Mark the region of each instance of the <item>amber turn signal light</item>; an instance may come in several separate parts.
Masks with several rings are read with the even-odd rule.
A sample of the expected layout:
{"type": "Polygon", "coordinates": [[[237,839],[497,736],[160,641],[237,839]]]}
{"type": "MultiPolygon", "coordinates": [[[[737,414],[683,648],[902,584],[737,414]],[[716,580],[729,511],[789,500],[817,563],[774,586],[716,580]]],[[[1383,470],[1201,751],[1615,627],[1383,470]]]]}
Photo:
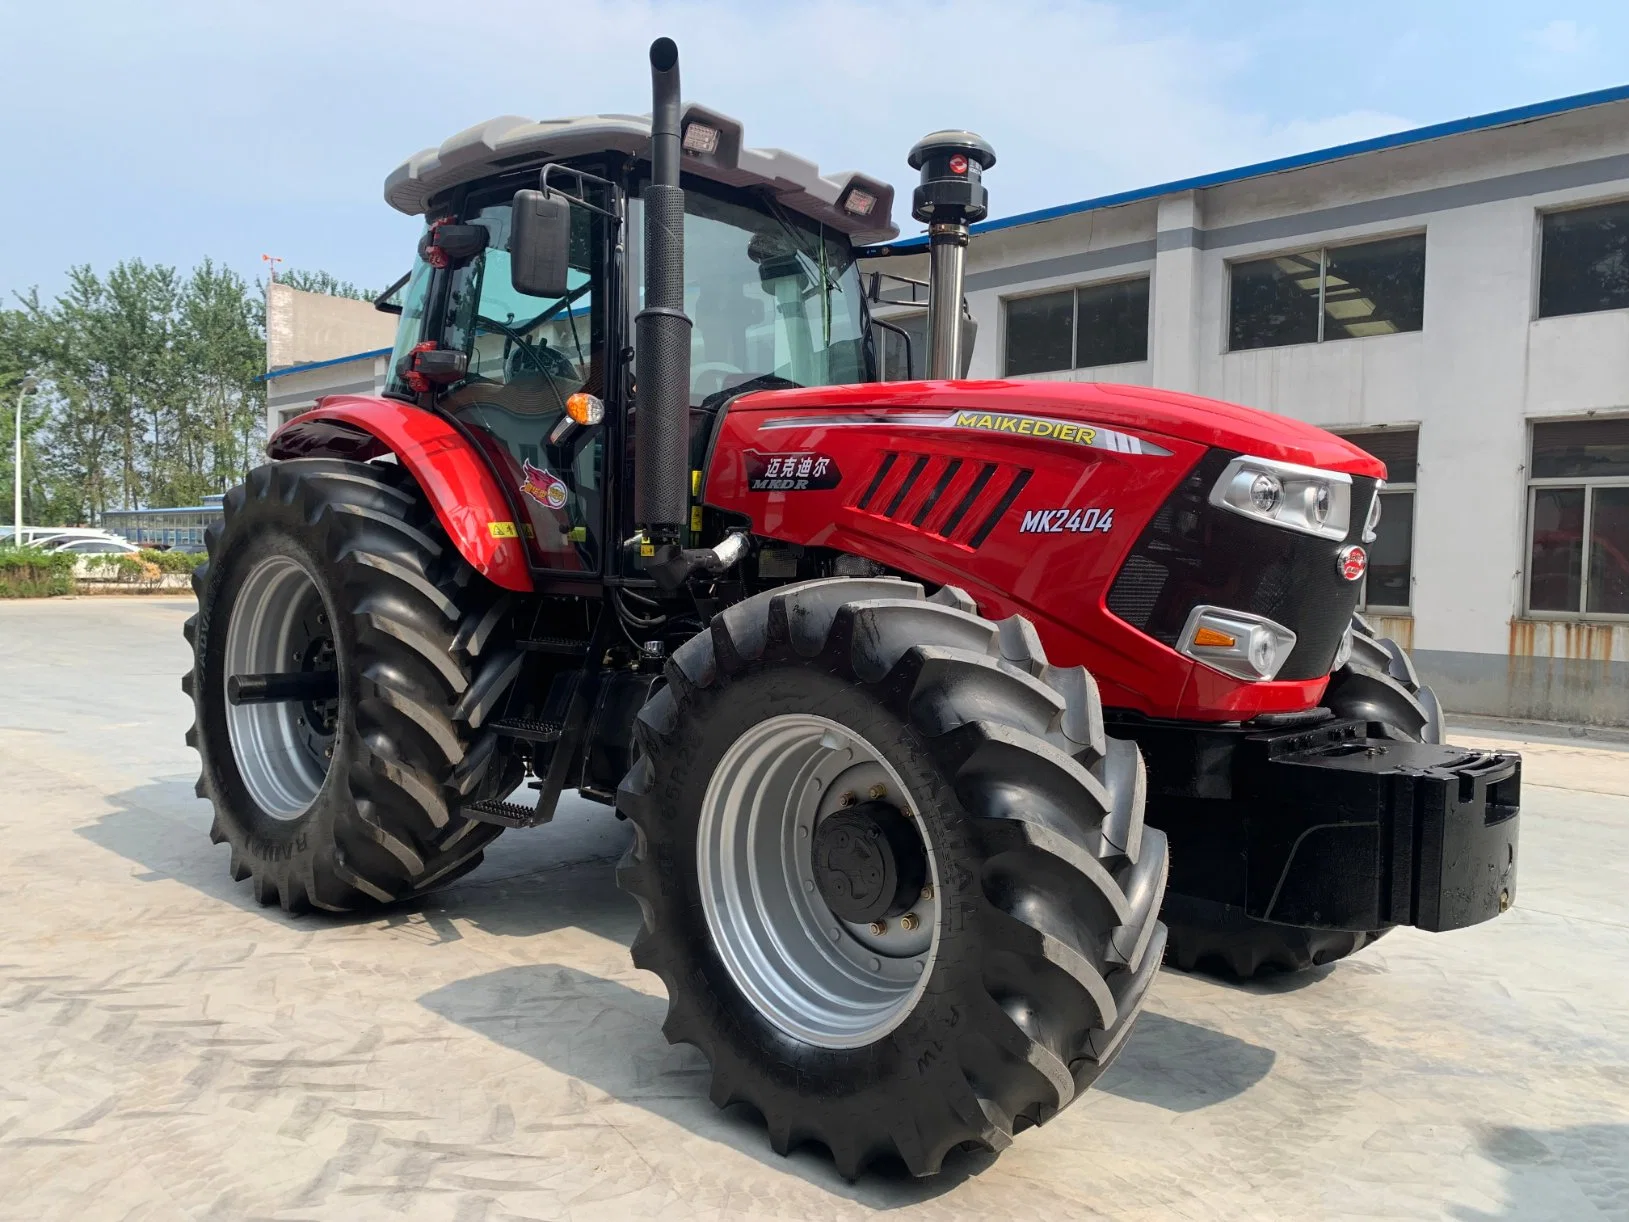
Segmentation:
{"type": "Polygon", "coordinates": [[[604,419],[604,403],[598,396],[584,392],[570,394],[566,401],[566,411],[568,416],[579,425],[598,425],[604,419]]]}
{"type": "Polygon", "coordinates": [[[1194,646],[1231,647],[1237,643],[1235,637],[1207,626],[1200,626],[1196,632],[1193,639],[1194,646]]]}

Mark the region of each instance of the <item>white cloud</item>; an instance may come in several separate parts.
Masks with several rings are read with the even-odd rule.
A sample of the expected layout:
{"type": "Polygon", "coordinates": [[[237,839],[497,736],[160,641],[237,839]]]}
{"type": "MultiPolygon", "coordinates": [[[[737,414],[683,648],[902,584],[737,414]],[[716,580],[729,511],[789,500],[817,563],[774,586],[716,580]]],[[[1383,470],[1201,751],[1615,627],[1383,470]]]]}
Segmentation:
{"type": "Polygon", "coordinates": [[[1577,22],[1569,19],[1556,19],[1538,30],[1530,31],[1525,37],[1542,55],[1554,59],[1572,58],[1592,51],[1596,31],[1587,27],[1580,27],[1577,22]]]}
{"type": "Polygon", "coordinates": [[[670,33],[680,41],[686,96],[742,118],[749,143],[785,147],[831,170],[863,169],[910,188],[904,155],[919,135],[946,126],[969,126],[993,141],[1001,160],[987,180],[998,216],[1362,138],[1409,125],[1401,116],[1366,110],[1288,118],[1245,111],[1232,100],[1250,73],[1270,72],[1246,39],[1204,41],[1167,16],[1143,16],[1134,5],[1053,0],[813,0],[798,4],[712,0],[486,0],[474,7],[419,0],[287,0],[275,6],[167,0],[162,21],[107,0],[104,17],[66,22],[33,5],[10,32],[31,50],[0,83],[0,131],[45,180],[88,191],[115,181],[130,233],[204,211],[223,232],[243,208],[249,265],[262,248],[355,276],[383,274],[401,260],[401,231],[378,202],[384,174],[408,154],[495,114],[553,115],[648,109],[647,45],[653,36],[670,33]],[[335,260],[331,252],[369,244],[355,218],[374,216],[394,255],[335,260]],[[311,232],[325,209],[346,216],[346,234],[311,232]],[[53,98],[50,124],[27,120],[29,99],[53,98]],[[289,232],[271,232],[282,210],[289,232]]]}

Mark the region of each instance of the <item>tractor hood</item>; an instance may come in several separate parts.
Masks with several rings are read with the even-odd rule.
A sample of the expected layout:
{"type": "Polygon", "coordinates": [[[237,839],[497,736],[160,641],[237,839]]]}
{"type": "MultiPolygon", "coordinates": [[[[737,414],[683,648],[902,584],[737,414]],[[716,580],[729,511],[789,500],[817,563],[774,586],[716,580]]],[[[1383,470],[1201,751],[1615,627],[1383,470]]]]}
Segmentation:
{"type": "Polygon", "coordinates": [[[1021,425],[1024,417],[1036,417],[1111,428],[1145,436],[1160,435],[1190,442],[1354,475],[1384,478],[1384,464],[1352,443],[1312,425],[1282,415],[1179,392],[1125,385],[1007,380],[902,382],[753,393],[731,403],[731,412],[771,412],[825,407],[856,421],[870,414],[889,417],[901,412],[976,412],[1017,419],[1017,431],[1030,432],[1021,425]]]}

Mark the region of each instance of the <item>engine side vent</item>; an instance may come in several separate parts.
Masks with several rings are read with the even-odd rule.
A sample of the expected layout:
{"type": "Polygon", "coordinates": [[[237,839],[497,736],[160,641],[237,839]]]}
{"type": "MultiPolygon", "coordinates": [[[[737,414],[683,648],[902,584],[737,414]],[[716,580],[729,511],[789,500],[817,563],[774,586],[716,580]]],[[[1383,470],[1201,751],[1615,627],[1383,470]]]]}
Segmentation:
{"type": "Polygon", "coordinates": [[[1007,464],[900,451],[886,451],[879,456],[876,467],[852,505],[860,512],[898,522],[925,533],[976,548],[982,545],[1006,514],[1032,475],[1031,470],[1007,464]]]}
{"type": "Polygon", "coordinates": [[[980,547],[998,523],[1004,517],[1031,476],[1030,470],[1019,470],[1011,480],[1005,492],[969,541],[969,545],[974,548],[980,547]]]}
{"type": "Polygon", "coordinates": [[[952,537],[966,515],[997,471],[997,465],[993,463],[985,463],[982,467],[941,527],[941,533],[948,537],[952,537]]]}
{"type": "Polygon", "coordinates": [[[906,498],[915,488],[918,479],[930,460],[927,455],[917,455],[913,460],[908,471],[889,501],[883,516],[895,517],[906,498]]]}
{"type": "Polygon", "coordinates": [[[887,452],[883,456],[875,474],[856,504],[856,509],[867,510],[883,484],[886,480],[899,456],[896,452],[887,452]]]}

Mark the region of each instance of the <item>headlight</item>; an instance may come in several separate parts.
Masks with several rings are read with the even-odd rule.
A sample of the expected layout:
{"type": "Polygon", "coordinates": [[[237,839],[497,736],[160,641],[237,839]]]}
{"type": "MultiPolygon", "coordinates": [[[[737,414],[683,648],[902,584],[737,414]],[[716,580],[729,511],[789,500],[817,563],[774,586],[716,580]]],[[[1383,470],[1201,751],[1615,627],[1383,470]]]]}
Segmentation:
{"type": "Polygon", "coordinates": [[[1264,681],[1273,679],[1292,653],[1297,638],[1294,632],[1264,617],[1213,606],[1197,606],[1190,613],[1178,642],[1180,652],[1224,673],[1247,680],[1264,681]]]}
{"type": "Polygon", "coordinates": [[[1377,529],[1381,520],[1382,510],[1380,491],[1385,485],[1384,480],[1377,480],[1375,490],[1366,521],[1362,537],[1362,541],[1367,544],[1375,542],[1377,538],[1377,529]]]}
{"type": "Polygon", "coordinates": [[[1242,455],[1230,462],[1210,494],[1210,504],[1281,527],[1333,540],[1345,539],[1350,525],[1352,480],[1348,474],[1242,455]]]}
{"type": "Polygon", "coordinates": [[[1350,661],[1354,646],[1354,628],[1349,624],[1342,637],[1331,667],[1331,672],[1338,671],[1350,661]]]}

